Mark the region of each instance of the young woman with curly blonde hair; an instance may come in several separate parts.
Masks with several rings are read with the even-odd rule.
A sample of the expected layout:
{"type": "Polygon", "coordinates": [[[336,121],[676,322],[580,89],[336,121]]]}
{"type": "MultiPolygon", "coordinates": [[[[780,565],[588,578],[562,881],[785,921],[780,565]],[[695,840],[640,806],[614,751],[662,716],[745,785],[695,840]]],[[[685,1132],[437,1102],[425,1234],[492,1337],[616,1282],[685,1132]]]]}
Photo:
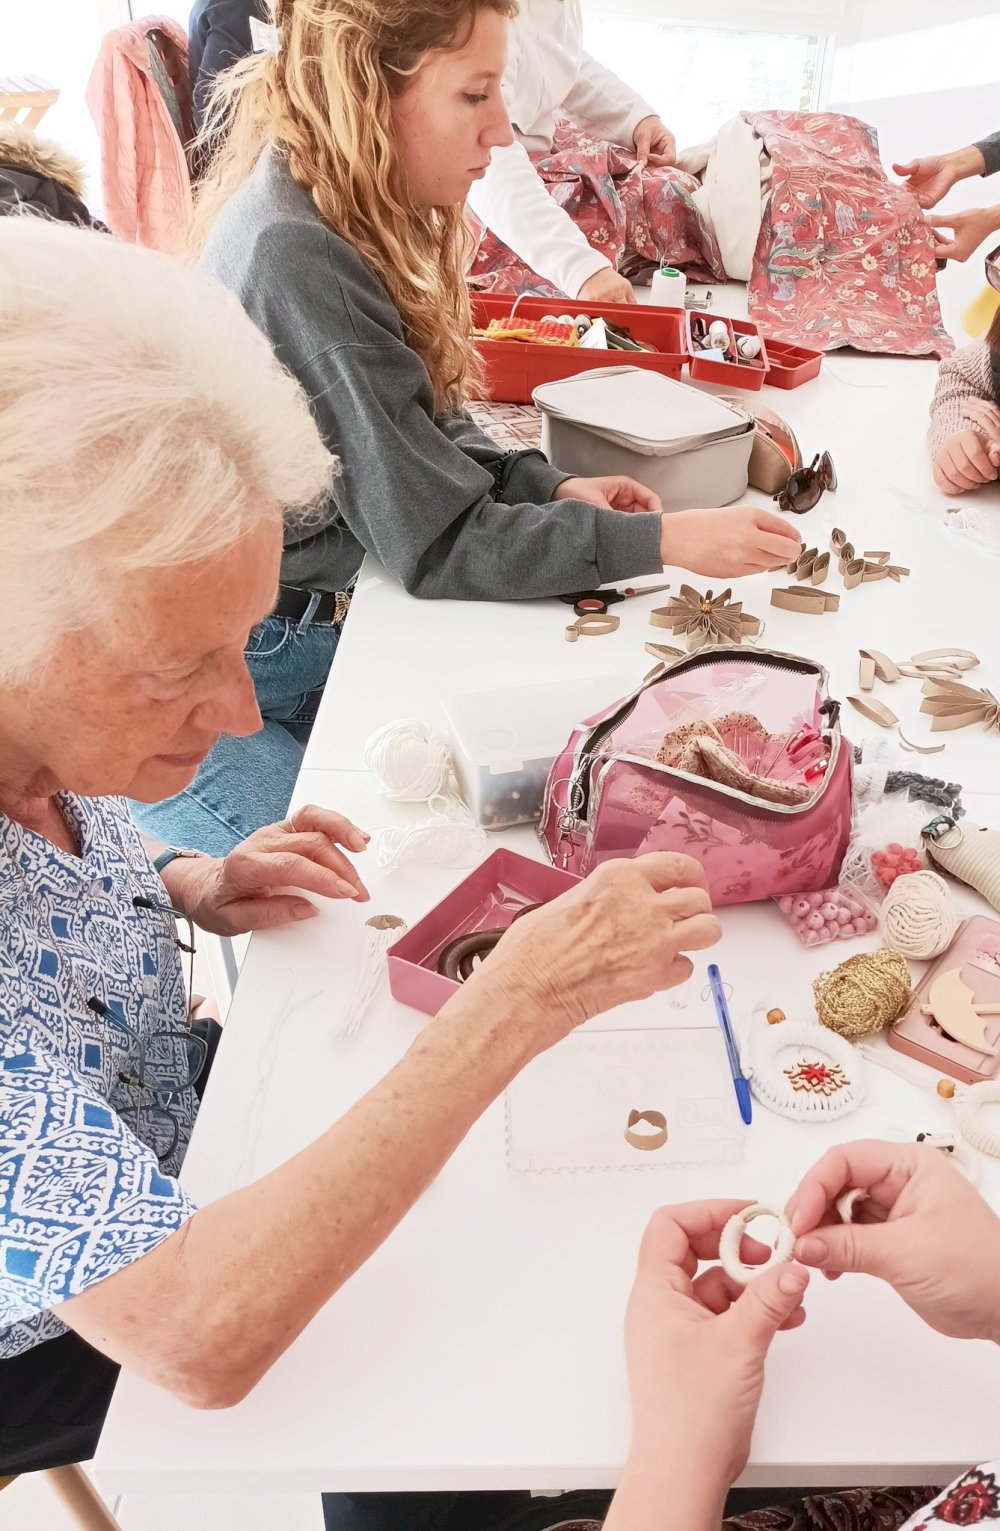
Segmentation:
{"type": "MultiPolygon", "coordinates": [[[[777,518],[757,509],[695,510],[663,516],[657,496],[628,478],[569,478],[534,451],[504,454],[462,411],[478,375],[464,274],[468,251],[463,208],[470,186],[512,133],[500,93],[512,0],[276,0],[276,52],[246,58],[220,78],[206,129],[214,154],[200,188],[194,237],[204,267],[233,292],[309,395],[322,435],[343,469],[319,524],[287,534],[276,613],[255,636],[249,660],[265,719],[278,727],[270,807],[282,812],[300,760],[292,732],[309,728],[335,648],[348,591],[367,550],[415,596],[505,600],[549,596],[659,570],[667,563],[726,578],[781,565],[796,555],[800,540],[777,518]]],[[[225,740],[184,799],[163,805],[148,821],[163,838],[190,838],[189,824],[207,807],[234,838],[253,828],[218,808],[234,799],[226,784],[240,768],[239,745],[225,740]]]]}

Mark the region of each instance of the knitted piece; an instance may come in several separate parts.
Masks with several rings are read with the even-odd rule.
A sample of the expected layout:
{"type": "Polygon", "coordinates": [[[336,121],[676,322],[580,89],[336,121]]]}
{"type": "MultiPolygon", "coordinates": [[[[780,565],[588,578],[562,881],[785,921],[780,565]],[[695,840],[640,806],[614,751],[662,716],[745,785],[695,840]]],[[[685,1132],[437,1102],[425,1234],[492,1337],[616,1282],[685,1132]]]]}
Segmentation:
{"type": "Polygon", "coordinates": [[[970,823],[960,826],[951,819],[938,818],[924,829],[926,855],[932,863],[981,894],[1000,913],[1000,832],[970,823]]]}
{"type": "MultiPolygon", "coordinates": [[[[928,439],[930,450],[933,457],[948,437],[970,426],[963,413],[963,405],[968,399],[993,400],[989,349],[981,339],[961,348],[951,357],[941,363],[931,409],[931,425],[928,439]]],[[[980,428],[973,426],[985,440],[988,434],[980,428]]]]}

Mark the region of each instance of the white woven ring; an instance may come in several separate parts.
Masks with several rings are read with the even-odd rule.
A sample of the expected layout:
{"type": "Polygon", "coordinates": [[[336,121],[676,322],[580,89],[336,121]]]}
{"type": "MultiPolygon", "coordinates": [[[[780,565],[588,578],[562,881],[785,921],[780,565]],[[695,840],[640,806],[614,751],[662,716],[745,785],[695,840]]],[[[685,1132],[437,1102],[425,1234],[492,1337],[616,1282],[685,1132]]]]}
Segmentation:
{"type": "Polygon", "coordinates": [[[860,1104],[863,1094],[864,1065],[861,1055],[849,1041],[815,1022],[791,1022],[785,1021],[756,1033],[748,1060],[752,1093],[762,1104],[779,1114],[798,1120],[825,1120],[848,1113],[860,1104]],[[815,1060],[835,1065],[841,1069],[847,1082],[829,1097],[795,1089],[778,1062],[784,1053],[810,1061],[815,1060]]]}
{"type": "Polygon", "coordinates": [[[723,1270],[731,1279],[744,1286],[757,1276],[777,1264],[791,1261],[794,1252],[795,1236],[783,1212],[779,1209],[763,1204],[755,1204],[732,1216],[723,1228],[719,1242],[719,1257],[723,1270]],[[741,1240],[751,1222],[766,1215],[778,1221],[779,1229],[775,1246],[768,1260],[762,1265],[746,1265],[740,1258],[741,1240]]]}
{"type": "Polygon", "coordinates": [[[991,1156],[1000,1158],[1000,1133],[990,1131],[983,1122],[983,1107],[994,1104],[1000,1104],[1000,1080],[994,1079],[979,1082],[957,1092],[954,1103],[955,1120],[964,1138],[975,1148],[991,1156]]]}

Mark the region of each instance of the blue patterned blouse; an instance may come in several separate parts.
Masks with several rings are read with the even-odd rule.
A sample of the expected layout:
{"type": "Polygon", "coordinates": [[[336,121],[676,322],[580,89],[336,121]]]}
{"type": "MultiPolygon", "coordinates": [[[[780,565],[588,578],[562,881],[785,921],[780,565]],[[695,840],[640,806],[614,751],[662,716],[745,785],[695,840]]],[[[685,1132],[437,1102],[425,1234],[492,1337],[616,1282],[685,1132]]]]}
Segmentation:
{"type": "Polygon", "coordinates": [[[86,1007],[92,995],[117,1012],[145,1043],[144,1078],[157,1049],[178,1045],[151,1034],[175,1032],[186,1025],[187,997],[172,918],[133,906],[135,896],[167,902],[164,886],[151,865],[124,800],[64,797],[60,801],[84,854],[74,857],[0,814],[0,1359],[11,1357],[66,1331],[51,1309],[151,1251],[196,1210],[175,1179],[189,1139],[198,1102],[189,1088],[166,1101],[179,1129],[176,1148],[160,1163],[152,1139],[158,1120],[148,1111],[139,1116],[140,1139],[118,1115],[135,1109],[135,1090],[125,1080],[136,1073],[136,1042],[86,1007]]]}

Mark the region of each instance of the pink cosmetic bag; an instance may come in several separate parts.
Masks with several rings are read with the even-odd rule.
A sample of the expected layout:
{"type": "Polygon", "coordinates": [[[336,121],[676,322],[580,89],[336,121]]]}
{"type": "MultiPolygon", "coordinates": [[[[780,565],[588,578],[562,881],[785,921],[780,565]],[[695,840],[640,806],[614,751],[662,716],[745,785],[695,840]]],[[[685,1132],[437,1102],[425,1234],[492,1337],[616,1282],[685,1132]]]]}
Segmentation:
{"type": "Polygon", "coordinates": [[[703,863],[713,904],[719,906],[826,889],[836,885],[852,828],[852,751],[839,729],[839,704],[827,696],[827,671],[813,661],[775,651],[713,647],[657,668],[636,690],[579,726],[551,768],[538,832],[554,865],[583,876],[604,860],[663,851],[684,852],[703,863]],[[691,770],[691,746],[710,757],[708,768],[726,779],[709,779],[691,770]]]}

